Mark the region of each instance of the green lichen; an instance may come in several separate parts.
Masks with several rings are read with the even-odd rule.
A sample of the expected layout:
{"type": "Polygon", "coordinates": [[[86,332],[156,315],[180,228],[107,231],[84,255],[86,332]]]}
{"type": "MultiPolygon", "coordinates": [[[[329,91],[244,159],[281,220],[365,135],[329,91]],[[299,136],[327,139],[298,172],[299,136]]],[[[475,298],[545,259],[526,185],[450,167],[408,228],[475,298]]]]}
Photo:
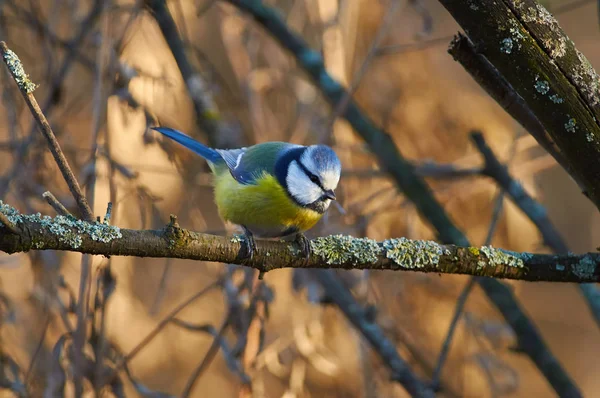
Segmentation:
{"type": "Polygon", "coordinates": [[[588,255],[585,255],[576,263],[572,265],[572,271],[574,275],[583,280],[593,280],[596,268],[596,263],[592,257],[588,255]]]}
{"type": "Polygon", "coordinates": [[[32,244],[32,245],[35,249],[39,249],[40,250],[44,248],[45,247],[45,243],[41,241],[34,241],[32,244]]]}
{"type": "MultiPolygon", "coordinates": [[[[14,208],[0,201],[0,212],[4,214],[9,220],[15,224],[23,223],[27,222],[40,224],[45,230],[58,237],[59,241],[66,244],[73,249],[79,248],[83,242],[83,237],[87,236],[94,241],[108,243],[114,240],[122,237],[120,228],[108,225],[98,222],[91,223],[76,219],[73,217],[59,215],[53,218],[48,216],[43,216],[39,213],[31,215],[24,215],[14,208]]],[[[33,244],[39,249],[43,242],[37,242],[33,244]]]]}
{"type": "Polygon", "coordinates": [[[8,49],[3,55],[4,61],[9,69],[15,80],[20,89],[28,93],[32,93],[37,87],[35,83],[30,80],[28,75],[25,72],[21,62],[19,58],[12,50],[8,49]]]}
{"type": "Polygon", "coordinates": [[[388,239],[383,242],[383,248],[385,249],[386,257],[401,267],[410,269],[421,268],[429,266],[438,266],[441,257],[444,253],[443,247],[437,243],[432,241],[412,241],[403,237],[398,239],[388,239]]]}
{"type": "Polygon", "coordinates": [[[366,238],[355,238],[350,236],[340,235],[331,235],[333,236],[321,237],[315,239],[310,242],[313,253],[321,257],[329,265],[349,263],[354,264],[365,264],[377,262],[379,256],[382,252],[381,246],[374,240],[366,238]]]}
{"type": "Polygon", "coordinates": [[[563,271],[565,270],[565,266],[561,264],[556,264],[556,266],[555,267],[557,271],[563,271]]]}
{"type": "Polygon", "coordinates": [[[487,265],[492,267],[500,265],[503,265],[511,267],[523,268],[524,264],[523,259],[513,253],[509,252],[499,249],[494,248],[491,246],[484,246],[479,249],[485,256],[487,259],[487,265]]]}
{"type": "Polygon", "coordinates": [[[480,252],[478,248],[474,247],[469,247],[468,249],[471,254],[475,256],[479,256],[480,254],[480,252]]]}

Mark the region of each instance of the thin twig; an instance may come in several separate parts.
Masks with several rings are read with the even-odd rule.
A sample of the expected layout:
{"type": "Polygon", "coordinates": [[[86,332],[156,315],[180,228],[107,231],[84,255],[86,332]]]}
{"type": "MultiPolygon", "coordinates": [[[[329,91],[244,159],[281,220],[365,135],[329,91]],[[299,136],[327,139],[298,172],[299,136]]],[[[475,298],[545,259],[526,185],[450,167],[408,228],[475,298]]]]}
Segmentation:
{"type": "MultiPolygon", "coordinates": [[[[549,247],[556,253],[569,253],[569,248],[565,240],[549,218],[546,209],[529,194],[516,179],[511,176],[506,166],[500,163],[500,162],[492,150],[487,144],[484,137],[481,133],[474,132],[471,137],[477,148],[483,156],[485,163],[482,173],[492,178],[508,194],[511,199],[535,225],[540,232],[545,244],[549,247]]],[[[600,291],[597,286],[590,284],[580,284],[579,288],[589,309],[597,324],[600,326],[600,291]]]]}
{"type": "Polygon", "coordinates": [[[189,378],[181,395],[181,398],[188,398],[197,382],[202,374],[208,367],[218,352],[221,345],[221,341],[226,330],[231,320],[231,313],[228,313],[212,342],[207,352],[198,366],[194,370],[189,378]]]}
{"type": "Polygon", "coordinates": [[[69,217],[73,217],[69,211],[66,208],[51,192],[47,191],[42,194],[42,198],[46,199],[47,203],[60,215],[69,217]]]}
{"type": "Polygon", "coordinates": [[[229,369],[238,376],[243,384],[249,384],[251,381],[250,376],[247,375],[241,365],[239,360],[235,357],[232,348],[227,343],[225,336],[219,335],[219,331],[215,327],[210,324],[194,324],[182,320],[178,318],[173,318],[171,321],[173,325],[195,332],[203,332],[209,334],[214,338],[218,339],[221,351],[229,369]]]}
{"type": "Polygon", "coordinates": [[[207,286],[193,295],[176,307],[160,321],[156,327],[139,343],[126,355],[114,365],[113,372],[105,381],[103,385],[109,383],[116,374],[120,370],[130,361],[145,347],[171,322],[173,318],[189,305],[216,287],[220,286],[221,281],[216,281],[207,286]]]}
{"type": "Polygon", "coordinates": [[[447,358],[452,340],[459,321],[462,315],[467,299],[476,283],[476,278],[471,277],[463,289],[457,300],[455,308],[451,322],[440,352],[435,369],[432,376],[431,386],[434,391],[438,392],[440,388],[441,375],[443,367],[447,358]]]}
{"type": "Polygon", "coordinates": [[[223,125],[219,123],[220,114],[206,83],[190,62],[186,53],[184,42],[180,36],[175,21],[168,8],[165,0],[144,0],[144,3],[156,21],[174,57],[193,103],[198,123],[202,130],[207,134],[210,144],[214,146],[226,139],[226,136],[222,130],[223,125]]]}
{"type": "Polygon", "coordinates": [[[0,49],[3,59],[17,84],[21,93],[33,116],[37,123],[40,130],[46,139],[50,150],[66,182],[78,205],[84,219],[89,221],[93,221],[93,213],[73,173],[47,120],[32,93],[35,88],[35,84],[31,82],[23,69],[22,65],[16,54],[7,47],[6,43],[2,41],[0,44],[0,49]]]}
{"type": "Polygon", "coordinates": [[[50,325],[52,318],[50,311],[48,311],[44,324],[42,333],[39,339],[33,354],[27,371],[24,378],[24,382],[25,386],[27,386],[32,375],[34,371],[34,367],[37,359],[42,350],[48,329],[50,325]]]}
{"type": "MultiPolygon", "coordinates": [[[[476,283],[476,277],[471,277],[463,289],[457,300],[453,316],[445,339],[442,346],[432,378],[431,387],[437,392],[440,388],[441,375],[443,367],[445,363],[450,350],[450,346],[468,298],[472,290],[476,283]]],[[[501,189],[496,198],[490,224],[484,245],[489,245],[492,240],[498,224],[503,207],[505,191],[501,189]]]]}
{"type": "Polygon", "coordinates": [[[434,397],[433,391],[422,381],[416,376],[407,364],[398,353],[393,343],[385,336],[380,328],[373,327],[373,320],[369,321],[369,317],[365,315],[365,311],[361,306],[357,305],[355,299],[352,295],[335,276],[333,272],[329,270],[325,270],[316,274],[321,284],[329,293],[328,295],[333,302],[336,303],[350,321],[370,344],[374,351],[379,355],[391,372],[392,379],[403,385],[407,392],[413,396],[422,397],[434,397]]]}
{"type": "Polygon", "coordinates": [[[383,21],[375,36],[367,53],[358,71],[353,78],[343,97],[342,98],[335,107],[330,117],[330,125],[332,125],[338,117],[344,113],[350,100],[358,88],[362,79],[371,63],[376,56],[380,47],[380,45],[393,26],[394,21],[396,21],[396,14],[402,2],[399,0],[392,0],[392,3],[386,11],[383,21]]]}

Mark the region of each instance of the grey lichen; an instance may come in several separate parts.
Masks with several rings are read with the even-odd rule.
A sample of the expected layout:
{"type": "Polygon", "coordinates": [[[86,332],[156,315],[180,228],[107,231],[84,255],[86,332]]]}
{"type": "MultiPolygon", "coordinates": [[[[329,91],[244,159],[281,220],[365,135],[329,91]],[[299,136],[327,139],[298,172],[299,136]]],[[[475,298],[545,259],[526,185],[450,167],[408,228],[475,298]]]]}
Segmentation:
{"type": "Polygon", "coordinates": [[[543,95],[547,94],[549,92],[550,88],[549,84],[547,81],[543,80],[540,80],[535,82],[535,88],[537,92],[543,95]]]}
{"type": "Polygon", "coordinates": [[[565,266],[561,264],[556,264],[556,266],[555,267],[557,271],[563,271],[565,270],[565,266]]]}
{"type": "Polygon", "coordinates": [[[519,256],[514,255],[516,254],[499,249],[494,248],[491,246],[484,246],[479,249],[486,257],[488,261],[488,266],[492,266],[505,265],[511,267],[523,268],[524,264],[523,259],[519,256]]]}
{"type": "Polygon", "coordinates": [[[510,38],[505,38],[501,41],[501,45],[500,50],[505,53],[507,54],[511,54],[513,47],[513,40],[510,38]]]}
{"type": "MultiPolygon", "coordinates": [[[[75,249],[80,247],[83,241],[83,237],[87,236],[94,241],[108,243],[114,240],[122,237],[120,228],[97,222],[90,223],[70,217],[59,215],[53,218],[48,216],[43,216],[39,213],[31,215],[24,215],[14,208],[0,201],[0,212],[4,214],[10,221],[16,224],[27,222],[40,224],[45,230],[58,237],[59,241],[66,244],[70,247],[75,249]]],[[[44,245],[43,242],[37,242],[33,245],[40,249],[40,245],[44,245]]]]}
{"type": "Polygon", "coordinates": [[[418,240],[412,241],[403,237],[398,239],[388,239],[383,242],[383,247],[385,250],[386,257],[401,267],[410,269],[421,268],[428,266],[438,266],[440,258],[444,253],[443,247],[437,243],[432,241],[420,241],[418,240]]]}
{"type": "Polygon", "coordinates": [[[380,245],[374,240],[366,238],[355,238],[351,236],[339,235],[333,235],[325,237],[320,237],[310,241],[312,252],[322,258],[329,265],[338,264],[350,263],[354,265],[359,264],[363,264],[376,263],[383,250],[380,245]]]}
{"type": "Polygon", "coordinates": [[[552,102],[556,104],[560,104],[564,102],[564,101],[561,97],[556,94],[554,94],[549,97],[552,102]]]}
{"type": "Polygon", "coordinates": [[[596,264],[593,258],[589,255],[585,255],[580,261],[572,265],[572,272],[579,278],[585,280],[593,280],[596,268],[596,264]]]}
{"type": "Polygon", "coordinates": [[[550,40],[545,44],[546,48],[550,53],[551,58],[559,58],[565,56],[567,51],[567,40],[564,36],[560,36],[557,40],[550,40]]]}
{"type": "Polygon", "coordinates": [[[595,141],[595,137],[594,136],[591,132],[587,132],[586,135],[586,141],[591,143],[595,141]]]}
{"type": "Polygon", "coordinates": [[[573,82],[592,107],[600,104],[600,78],[587,58],[580,52],[576,51],[577,56],[580,63],[576,65],[571,75],[572,75],[573,82]]]}
{"type": "Polygon", "coordinates": [[[576,123],[576,119],[572,118],[569,118],[567,122],[566,122],[564,126],[567,132],[574,133],[576,133],[575,132],[577,128],[576,123]]]}
{"type": "Polygon", "coordinates": [[[32,93],[37,87],[35,83],[30,80],[28,75],[25,72],[21,62],[19,58],[12,50],[8,49],[3,55],[4,60],[15,80],[20,89],[28,93],[32,93]]]}

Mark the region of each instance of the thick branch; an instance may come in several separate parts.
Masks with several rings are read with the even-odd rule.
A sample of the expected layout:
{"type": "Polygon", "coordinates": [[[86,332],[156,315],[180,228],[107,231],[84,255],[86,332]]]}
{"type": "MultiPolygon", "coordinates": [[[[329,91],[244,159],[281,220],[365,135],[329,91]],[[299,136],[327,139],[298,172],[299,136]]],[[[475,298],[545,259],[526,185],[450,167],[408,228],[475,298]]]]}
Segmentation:
{"type": "Polygon", "coordinates": [[[554,157],[557,161],[569,174],[574,175],[570,165],[538,119],[532,112],[523,99],[489,61],[486,57],[476,51],[470,39],[459,33],[455,37],[447,51],[461,64],[465,69],[490,96],[509,114],[526,129],[547,152],[554,157]]]}
{"type": "Polygon", "coordinates": [[[459,0],[441,0],[441,2],[468,34],[477,52],[489,60],[534,113],[557,146],[569,165],[568,170],[580,184],[589,198],[600,208],[600,169],[597,164],[600,153],[600,127],[596,119],[599,113],[600,101],[598,91],[600,82],[593,68],[562,31],[554,18],[544,7],[531,0],[522,1],[504,0],[491,3],[484,0],[463,1],[459,0]]]}
{"type": "Polygon", "coordinates": [[[594,253],[579,255],[551,255],[510,252],[486,246],[480,248],[438,244],[432,241],[420,241],[401,238],[382,241],[338,235],[314,239],[311,243],[313,253],[306,263],[296,242],[258,241],[254,257],[250,260],[240,257],[243,241],[238,236],[226,237],[192,232],[179,227],[174,219],[164,230],[136,230],[122,229],[98,222],[90,223],[63,216],[53,218],[19,214],[16,210],[0,202],[0,212],[21,230],[17,235],[4,227],[0,228],[0,250],[10,254],[35,250],[58,250],[108,256],[118,255],[144,257],[189,259],[246,265],[264,272],[282,268],[332,268],[412,271],[471,275],[532,281],[578,282],[600,282],[600,254],[594,253]]]}

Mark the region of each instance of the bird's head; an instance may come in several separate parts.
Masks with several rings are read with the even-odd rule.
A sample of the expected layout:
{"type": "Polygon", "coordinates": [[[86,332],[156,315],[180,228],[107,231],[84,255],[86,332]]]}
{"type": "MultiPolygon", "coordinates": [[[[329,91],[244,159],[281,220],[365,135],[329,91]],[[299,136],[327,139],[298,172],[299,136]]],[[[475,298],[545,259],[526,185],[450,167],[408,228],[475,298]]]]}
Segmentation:
{"type": "Polygon", "coordinates": [[[289,163],[287,167],[287,172],[285,176],[285,187],[292,198],[300,205],[314,210],[321,213],[325,212],[329,206],[332,200],[336,199],[335,193],[341,174],[341,163],[335,152],[330,147],[323,145],[314,145],[303,148],[289,163]]]}

